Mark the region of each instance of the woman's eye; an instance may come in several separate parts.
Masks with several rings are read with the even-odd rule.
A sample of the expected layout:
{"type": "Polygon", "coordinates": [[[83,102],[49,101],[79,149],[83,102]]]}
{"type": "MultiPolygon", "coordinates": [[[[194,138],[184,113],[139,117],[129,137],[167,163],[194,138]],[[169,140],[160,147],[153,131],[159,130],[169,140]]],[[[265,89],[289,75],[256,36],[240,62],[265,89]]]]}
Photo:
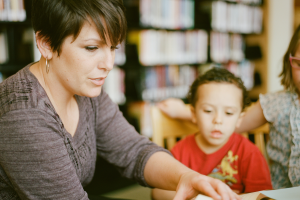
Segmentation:
{"type": "Polygon", "coordinates": [[[226,112],[226,115],[233,115],[233,113],[231,112],[226,112]]]}
{"type": "Polygon", "coordinates": [[[94,51],[99,48],[95,46],[88,46],[84,48],[89,51],[94,51]]]}
{"type": "Polygon", "coordinates": [[[211,113],[213,111],[209,110],[204,110],[205,113],[211,113]]]}
{"type": "Polygon", "coordinates": [[[113,51],[119,48],[118,46],[111,46],[111,51],[113,51]]]}

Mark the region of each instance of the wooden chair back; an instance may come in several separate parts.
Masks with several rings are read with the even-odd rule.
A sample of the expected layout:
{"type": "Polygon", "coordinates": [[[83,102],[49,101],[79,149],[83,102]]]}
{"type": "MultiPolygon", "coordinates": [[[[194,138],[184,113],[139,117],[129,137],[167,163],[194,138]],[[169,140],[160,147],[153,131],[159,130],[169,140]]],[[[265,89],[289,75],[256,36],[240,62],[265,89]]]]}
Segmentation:
{"type": "Polygon", "coordinates": [[[177,138],[182,138],[190,134],[196,133],[198,131],[198,127],[193,122],[177,119],[171,118],[163,113],[158,107],[152,105],[151,109],[152,131],[153,129],[152,141],[160,146],[164,147],[169,150],[176,144],[177,140],[177,138]],[[166,141],[166,146],[165,143],[165,139],[166,141]]]}
{"type": "MultiPolygon", "coordinates": [[[[197,125],[189,121],[171,118],[163,113],[158,107],[152,105],[151,110],[151,116],[153,133],[152,137],[152,141],[157,144],[169,150],[176,144],[178,138],[183,138],[190,134],[197,133],[198,129],[197,125]]],[[[264,134],[269,134],[269,125],[265,123],[265,125],[250,131],[247,133],[242,133],[243,136],[249,139],[249,134],[254,134],[254,142],[268,162],[268,157],[266,151],[264,134]]]]}

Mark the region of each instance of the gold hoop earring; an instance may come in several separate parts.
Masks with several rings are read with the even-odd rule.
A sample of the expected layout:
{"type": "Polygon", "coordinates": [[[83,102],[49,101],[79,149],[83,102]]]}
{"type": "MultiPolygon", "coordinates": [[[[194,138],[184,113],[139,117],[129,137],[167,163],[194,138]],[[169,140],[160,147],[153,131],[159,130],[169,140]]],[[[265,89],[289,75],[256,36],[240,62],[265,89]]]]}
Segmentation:
{"type": "Polygon", "coordinates": [[[50,65],[47,58],[46,59],[46,73],[48,74],[50,69],[50,65]]]}

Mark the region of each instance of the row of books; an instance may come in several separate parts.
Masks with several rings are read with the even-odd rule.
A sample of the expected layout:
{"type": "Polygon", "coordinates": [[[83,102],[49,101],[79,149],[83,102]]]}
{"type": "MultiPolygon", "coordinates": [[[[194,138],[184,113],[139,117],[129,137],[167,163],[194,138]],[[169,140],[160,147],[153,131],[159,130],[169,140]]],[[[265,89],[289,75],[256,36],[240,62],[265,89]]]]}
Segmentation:
{"type": "Polygon", "coordinates": [[[145,68],[144,75],[142,96],[143,100],[150,101],[159,101],[171,97],[181,98],[185,98],[187,94],[189,87],[194,80],[197,76],[197,68],[193,66],[185,65],[181,66],[177,65],[167,65],[165,66],[157,66],[153,67],[145,68]]]}
{"type": "Polygon", "coordinates": [[[24,0],[0,0],[0,21],[24,21],[26,18],[26,13],[24,5],[24,0]]]}
{"type": "Polygon", "coordinates": [[[258,6],[251,6],[244,4],[235,4],[229,3],[222,1],[212,1],[212,16],[211,25],[214,30],[225,32],[246,33],[244,34],[255,33],[261,33],[262,29],[262,25],[263,17],[262,9],[258,6]]]}
{"type": "Polygon", "coordinates": [[[254,86],[254,73],[255,67],[254,63],[248,60],[245,60],[239,63],[231,62],[230,62],[225,66],[224,67],[237,76],[241,78],[247,90],[249,90],[253,88],[254,86]]]}
{"type": "Polygon", "coordinates": [[[145,66],[153,65],[166,64],[184,64],[205,63],[207,60],[207,51],[208,39],[207,32],[202,30],[176,31],[154,30],[144,30],[139,33],[139,59],[141,64],[145,66]]]}
{"type": "Polygon", "coordinates": [[[249,4],[258,5],[262,4],[262,0],[224,0],[230,2],[242,3],[249,4]]]}
{"type": "Polygon", "coordinates": [[[236,63],[238,62],[233,62],[231,61],[225,64],[215,63],[209,63],[201,66],[198,70],[198,74],[202,74],[213,67],[217,67],[224,68],[231,72],[232,73],[236,76],[241,78],[247,90],[251,90],[254,86],[254,77],[255,67],[254,63],[246,59],[245,58],[242,62],[236,63]]]}
{"type": "Polygon", "coordinates": [[[189,88],[192,83],[199,75],[204,73],[213,67],[220,67],[228,69],[231,72],[242,79],[247,90],[253,89],[254,83],[254,71],[255,67],[253,63],[248,60],[244,60],[241,62],[230,62],[226,64],[221,64],[211,63],[199,66],[192,66],[186,65],[180,66],[176,65],[158,66],[146,68],[144,73],[142,95],[142,99],[145,101],[150,101],[155,102],[160,101],[164,99],[173,97],[176,98],[186,98],[189,88]]]}
{"type": "Polygon", "coordinates": [[[0,64],[6,63],[9,59],[8,50],[7,35],[6,31],[2,31],[4,32],[0,32],[0,64]]]}
{"type": "Polygon", "coordinates": [[[195,4],[194,0],[140,0],[140,22],[141,26],[160,28],[173,29],[194,28],[194,10],[195,4]]]}
{"type": "Polygon", "coordinates": [[[120,105],[124,104],[126,102],[125,91],[125,75],[124,70],[116,66],[110,71],[110,72],[105,81],[105,83],[103,86],[103,88],[112,100],[114,102],[120,105]]]}
{"type": "Polygon", "coordinates": [[[229,60],[237,62],[241,62],[244,58],[245,57],[244,52],[245,44],[243,36],[240,34],[232,34],[212,31],[210,34],[210,57],[213,62],[220,63],[225,63],[229,61],[229,60]]]}

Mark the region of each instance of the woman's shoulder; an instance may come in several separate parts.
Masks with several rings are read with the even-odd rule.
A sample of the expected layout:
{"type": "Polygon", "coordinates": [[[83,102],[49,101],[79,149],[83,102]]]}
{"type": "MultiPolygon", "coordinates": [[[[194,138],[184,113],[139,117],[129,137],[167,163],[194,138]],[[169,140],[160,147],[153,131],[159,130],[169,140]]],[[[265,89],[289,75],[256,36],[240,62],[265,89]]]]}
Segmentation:
{"type": "Polygon", "coordinates": [[[285,91],[271,92],[273,93],[260,94],[259,97],[260,101],[269,102],[279,102],[286,103],[291,102],[293,98],[296,94],[297,97],[297,94],[289,91],[287,91],[283,90],[285,91]]]}
{"type": "Polygon", "coordinates": [[[49,103],[51,102],[46,103],[47,95],[38,84],[38,80],[34,76],[29,70],[29,65],[28,65],[5,80],[0,84],[0,117],[5,114],[11,111],[21,110],[34,108],[49,109],[49,103]]]}

